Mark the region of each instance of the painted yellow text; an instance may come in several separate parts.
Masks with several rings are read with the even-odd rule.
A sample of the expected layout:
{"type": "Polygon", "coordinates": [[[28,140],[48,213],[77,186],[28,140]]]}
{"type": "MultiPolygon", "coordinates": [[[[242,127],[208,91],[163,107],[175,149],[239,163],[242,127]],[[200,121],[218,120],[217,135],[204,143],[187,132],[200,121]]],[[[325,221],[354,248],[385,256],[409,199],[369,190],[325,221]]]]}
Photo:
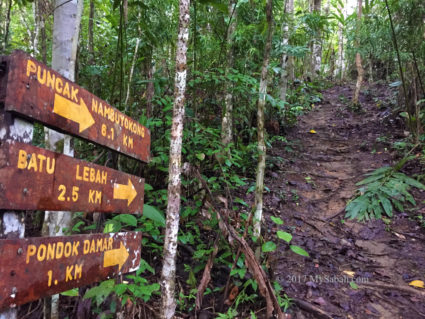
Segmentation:
{"type": "Polygon", "coordinates": [[[97,204],[101,204],[102,195],[102,191],[100,191],[89,189],[89,198],[88,202],[90,203],[97,204]]]}
{"type": "Polygon", "coordinates": [[[37,65],[33,60],[27,60],[27,66],[26,75],[29,77],[34,74],[41,85],[44,85],[65,97],[73,100],[77,103],[79,103],[78,95],[79,89],[75,87],[69,82],[56,75],[40,65],[37,65]]]}
{"type": "Polygon", "coordinates": [[[82,275],[82,264],[77,264],[69,266],[66,267],[66,271],[65,282],[66,282],[74,280],[81,279],[82,275]]]}
{"type": "Polygon", "coordinates": [[[37,246],[32,244],[28,246],[27,250],[26,261],[27,265],[30,261],[30,258],[34,256],[39,262],[61,259],[62,257],[67,258],[71,256],[78,256],[79,252],[77,251],[80,244],[79,240],[74,242],[59,242],[51,244],[41,244],[37,246]]]}
{"type": "Polygon", "coordinates": [[[107,172],[105,171],[101,171],[101,170],[85,166],[84,165],[81,169],[79,164],[76,167],[76,180],[81,180],[87,182],[102,184],[106,184],[107,182],[107,172]]]}
{"type": "Polygon", "coordinates": [[[112,249],[113,239],[114,238],[99,238],[101,239],[93,240],[84,240],[83,247],[83,253],[84,255],[94,253],[106,251],[112,249]]]}
{"type": "Polygon", "coordinates": [[[117,124],[134,134],[144,138],[145,134],[145,128],[141,125],[135,121],[116,110],[114,108],[100,102],[93,98],[92,99],[91,111],[107,119],[113,123],[117,124]]]}
{"type": "Polygon", "coordinates": [[[46,157],[45,155],[33,153],[29,154],[24,150],[19,150],[17,166],[20,169],[24,169],[31,170],[41,173],[46,172],[49,174],[53,174],[55,170],[55,158],[46,157]]]}

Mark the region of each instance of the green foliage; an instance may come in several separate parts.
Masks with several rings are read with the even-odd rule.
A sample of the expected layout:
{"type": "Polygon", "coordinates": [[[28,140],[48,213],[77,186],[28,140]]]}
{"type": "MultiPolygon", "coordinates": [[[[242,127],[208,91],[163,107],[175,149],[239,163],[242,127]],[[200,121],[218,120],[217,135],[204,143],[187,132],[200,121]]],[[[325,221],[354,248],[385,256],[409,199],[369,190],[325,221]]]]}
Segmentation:
{"type": "Polygon", "coordinates": [[[305,257],[310,257],[308,253],[305,250],[298,246],[294,245],[290,245],[290,249],[295,253],[305,257]]]}
{"type": "Polygon", "coordinates": [[[74,297],[79,296],[79,293],[78,288],[76,288],[66,291],[60,293],[61,295],[70,297],[74,297]]]}
{"type": "Polygon", "coordinates": [[[143,216],[155,222],[163,227],[165,227],[165,218],[162,212],[161,212],[156,208],[150,205],[146,204],[144,204],[143,212],[143,216]]]}
{"type": "Polygon", "coordinates": [[[87,290],[83,298],[86,299],[91,299],[97,303],[95,304],[99,307],[113,291],[114,289],[115,284],[115,280],[113,279],[109,279],[111,280],[104,281],[99,284],[99,286],[94,287],[87,290]]]}
{"type": "Polygon", "coordinates": [[[96,302],[97,307],[104,303],[108,296],[114,293],[121,299],[123,306],[130,298],[133,302],[139,298],[146,302],[151,298],[153,294],[157,294],[161,286],[157,283],[149,284],[148,280],[142,277],[141,274],[148,271],[155,275],[154,269],[142,258],[141,259],[140,267],[134,275],[127,275],[126,278],[130,282],[116,284],[114,279],[101,282],[98,286],[88,289],[83,298],[86,299],[91,299],[96,302]]]}
{"type": "Polygon", "coordinates": [[[286,232],[280,231],[280,230],[276,233],[278,237],[278,238],[283,240],[288,243],[292,240],[292,235],[286,232]]]}
{"type": "Polygon", "coordinates": [[[267,242],[262,245],[262,251],[265,252],[271,252],[275,251],[276,247],[276,244],[274,242],[270,241],[267,242]]]}
{"type": "Polygon", "coordinates": [[[369,176],[355,185],[362,186],[358,190],[357,196],[346,205],[346,217],[352,219],[356,218],[360,220],[380,219],[385,216],[392,217],[394,208],[399,211],[404,211],[404,205],[409,204],[416,205],[414,198],[409,192],[411,187],[415,187],[419,189],[425,190],[425,186],[419,182],[398,171],[397,167],[383,167],[365,175],[369,176]]]}
{"type": "MultiPolygon", "coordinates": [[[[277,237],[282,240],[288,244],[291,251],[299,255],[306,257],[310,257],[308,253],[302,248],[296,245],[291,245],[290,243],[292,240],[292,235],[289,233],[279,230],[276,233],[277,237]]],[[[274,218],[276,217],[271,216],[271,220],[278,225],[282,225],[283,221],[279,218],[274,218]]],[[[275,243],[272,242],[268,242],[263,245],[263,252],[264,250],[264,245],[268,244],[267,248],[265,249],[270,249],[273,248],[272,250],[269,251],[273,251],[276,249],[276,245],[274,245],[274,248],[272,247],[272,245],[268,243],[270,243],[274,244],[275,243]]]]}
{"type": "Polygon", "coordinates": [[[284,293],[282,297],[282,292],[284,291],[282,287],[278,282],[274,281],[273,284],[274,289],[276,293],[278,301],[280,307],[284,309],[283,310],[285,313],[291,305],[292,303],[292,299],[290,298],[285,294],[284,293]]]}

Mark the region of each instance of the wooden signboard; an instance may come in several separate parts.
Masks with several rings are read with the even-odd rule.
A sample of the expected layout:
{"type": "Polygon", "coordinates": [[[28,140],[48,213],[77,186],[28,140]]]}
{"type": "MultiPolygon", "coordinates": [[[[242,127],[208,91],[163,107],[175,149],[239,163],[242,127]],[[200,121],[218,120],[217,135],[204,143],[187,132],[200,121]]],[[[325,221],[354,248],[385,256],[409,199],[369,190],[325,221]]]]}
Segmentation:
{"type": "Polygon", "coordinates": [[[149,161],[150,139],[150,134],[149,130],[131,118],[127,116],[97,97],[21,51],[16,51],[9,56],[2,58],[3,77],[0,94],[0,100],[4,102],[5,110],[15,112],[26,118],[35,120],[66,133],[81,137],[145,162],[149,161]]]}
{"type": "Polygon", "coordinates": [[[125,232],[127,233],[79,235],[60,237],[49,237],[0,240],[0,309],[4,309],[17,306],[50,295],[106,279],[119,274],[134,271],[138,268],[140,262],[141,248],[141,233],[137,232],[125,232]]]}
{"type": "Polygon", "coordinates": [[[59,210],[93,212],[142,213],[144,200],[144,179],[105,167],[90,163],[23,143],[11,141],[3,144],[0,150],[0,208],[15,210],[59,210]]]}

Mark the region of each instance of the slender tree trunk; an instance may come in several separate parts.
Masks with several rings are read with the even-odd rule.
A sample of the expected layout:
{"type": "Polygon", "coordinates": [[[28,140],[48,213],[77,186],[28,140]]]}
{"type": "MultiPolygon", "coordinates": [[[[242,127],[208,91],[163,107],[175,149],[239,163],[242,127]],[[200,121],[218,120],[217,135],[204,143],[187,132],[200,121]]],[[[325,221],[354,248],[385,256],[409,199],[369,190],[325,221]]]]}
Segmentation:
{"type": "Polygon", "coordinates": [[[149,55],[149,56],[146,67],[146,72],[148,81],[146,87],[146,117],[148,118],[152,117],[153,111],[153,100],[155,93],[155,89],[153,80],[154,78],[155,69],[155,65],[153,62],[153,52],[151,51],[149,55]]]}
{"type": "Polygon", "coordinates": [[[2,46],[2,50],[5,50],[7,46],[8,42],[9,33],[10,19],[11,12],[12,6],[12,0],[9,0],[7,4],[6,18],[5,21],[5,31],[2,46]]]}
{"type": "MultiPolygon", "coordinates": [[[[313,78],[316,78],[320,73],[321,64],[322,56],[322,51],[321,34],[320,30],[316,30],[316,34],[313,40],[312,47],[311,73],[312,73],[313,78]]],[[[313,0],[313,4],[312,6],[313,12],[319,15],[321,14],[321,0],[313,0]]]]}
{"type": "Polygon", "coordinates": [[[415,70],[417,74],[419,82],[419,86],[420,86],[422,92],[422,96],[425,96],[425,91],[424,84],[422,80],[421,74],[418,65],[416,55],[414,51],[412,51],[412,54],[415,67],[415,70]]]}
{"type": "Polygon", "coordinates": [[[359,104],[359,96],[363,79],[364,71],[362,65],[362,59],[359,51],[360,47],[360,43],[359,39],[360,35],[361,18],[362,14],[362,0],[358,0],[357,24],[356,36],[357,38],[356,42],[357,51],[355,59],[357,71],[358,74],[357,79],[356,86],[353,98],[353,105],[358,106],[359,104]]]}
{"type": "Polygon", "coordinates": [[[47,44],[45,24],[46,16],[47,14],[44,5],[42,5],[42,0],[35,0],[38,1],[39,10],[40,18],[39,16],[40,24],[40,34],[41,52],[42,60],[44,64],[47,64],[47,44]]]}
{"type": "Polygon", "coordinates": [[[155,70],[155,66],[153,63],[152,58],[152,54],[150,57],[149,69],[147,73],[148,82],[146,88],[146,114],[147,118],[148,118],[152,117],[153,111],[153,100],[155,93],[154,82],[153,82],[155,70]]]}
{"type": "Polygon", "coordinates": [[[136,43],[135,50],[130,70],[129,78],[128,80],[126,96],[124,104],[125,104],[125,109],[127,112],[129,107],[128,102],[130,94],[130,90],[131,84],[132,79],[135,65],[137,60],[137,55],[140,42],[140,38],[137,38],[136,43]]]}
{"type": "Polygon", "coordinates": [[[255,204],[254,225],[254,236],[258,237],[261,233],[261,226],[263,211],[263,201],[264,179],[265,170],[266,150],[264,132],[265,134],[264,125],[264,110],[266,102],[268,69],[270,58],[272,43],[273,29],[272,0],[267,0],[266,9],[266,16],[268,29],[267,30],[267,37],[264,50],[262,69],[259,90],[259,94],[257,116],[258,151],[259,155],[256,177],[255,204]]]}
{"type": "MultiPolygon", "coordinates": [[[[56,0],[55,6],[53,32],[52,55],[52,68],[71,81],[75,81],[75,70],[77,50],[82,11],[83,7],[83,0],[56,0]]],[[[58,212],[54,212],[46,211],[43,229],[43,235],[56,236],[63,235],[63,227],[71,228],[72,217],[71,213],[62,211],[58,212]]],[[[73,156],[73,149],[71,145],[71,138],[50,129],[45,129],[46,148],[56,151],[63,151],[65,155],[73,156]],[[63,150],[57,148],[63,144],[63,150]]],[[[55,295],[51,297],[51,318],[59,318],[59,295],[55,295]]]]}
{"type": "Polygon", "coordinates": [[[41,14],[38,0],[34,0],[32,4],[33,13],[34,17],[34,26],[33,45],[34,55],[37,56],[39,55],[39,42],[40,26],[41,14]]]}
{"type": "Polygon", "coordinates": [[[179,0],[179,29],[177,45],[175,83],[174,95],[173,116],[171,132],[169,166],[168,202],[163,257],[163,265],[161,277],[161,289],[162,295],[160,315],[160,319],[170,319],[174,316],[176,304],[175,297],[175,283],[177,239],[179,224],[181,186],[181,155],[184,115],[184,111],[187,69],[187,54],[189,33],[190,11],[190,0],[179,0]]]}
{"type": "Polygon", "coordinates": [[[373,73],[373,59],[372,55],[370,55],[369,60],[368,66],[369,68],[369,74],[368,79],[369,83],[373,83],[374,82],[373,73]]]}
{"type": "MultiPolygon", "coordinates": [[[[344,24],[340,22],[339,21],[338,28],[338,49],[336,61],[337,61],[337,65],[336,72],[340,73],[335,75],[335,77],[339,74],[339,79],[341,83],[342,82],[345,76],[344,71],[345,73],[345,60],[344,39],[344,24]]],[[[343,16],[344,20],[346,19],[346,1],[345,1],[340,8],[341,11],[343,16]]]]}
{"type": "Polygon", "coordinates": [[[94,15],[95,11],[94,0],[90,0],[89,14],[88,27],[88,49],[90,56],[89,61],[90,59],[90,64],[93,65],[94,55],[94,38],[93,34],[94,32],[94,15]]]}
{"type": "MultiPolygon", "coordinates": [[[[227,147],[232,141],[233,137],[232,131],[233,121],[232,117],[233,109],[233,95],[231,90],[232,84],[229,80],[226,80],[225,89],[225,100],[224,113],[222,119],[222,127],[221,136],[223,147],[227,147]]],[[[229,0],[229,23],[227,35],[227,56],[226,75],[228,74],[230,69],[232,69],[234,64],[233,45],[233,36],[236,29],[236,20],[237,16],[236,9],[236,0],[229,0]]]]}
{"type": "MultiPolygon", "coordinates": [[[[88,62],[90,66],[94,66],[95,64],[94,42],[94,23],[95,5],[94,0],[90,0],[89,14],[88,25],[88,47],[89,57],[88,62]]],[[[95,86],[98,81],[97,82],[96,76],[92,76],[92,80],[91,80],[89,85],[92,92],[95,91],[95,86]]]]}
{"type": "MultiPolygon", "coordinates": [[[[284,20],[282,24],[282,35],[283,33],[282,42],[282,47],[285,48],[289,44],[289,40],[292,29],[292,23],[294,7],[294,0],[285,0],[285,13],[284,20]]],[[[282,55],[281,60],[281,67],[280,90],[280,99],[284,102],[286,102],[286,96],[288,84],[288,79],[289,57],[286,53],[284,48],[284,52],[282,55]]]]}

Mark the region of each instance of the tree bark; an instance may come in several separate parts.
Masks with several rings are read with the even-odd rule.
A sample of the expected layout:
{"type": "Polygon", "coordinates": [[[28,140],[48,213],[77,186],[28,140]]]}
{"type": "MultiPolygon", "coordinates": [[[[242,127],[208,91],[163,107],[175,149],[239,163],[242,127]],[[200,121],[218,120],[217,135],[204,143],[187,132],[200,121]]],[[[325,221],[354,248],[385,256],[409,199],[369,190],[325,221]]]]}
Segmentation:
{"type": "MultiPolygon", "coordinates": [[[[316,34],[313,40],[312,49],[312,59],[311,61],[312,65],[311,69],[312,77],[315,78],[320,74],[322,55],[322,51],[321,34],[320,30],[316,30],[316,34]]],[[[313,12],[320,16],[321,12],[321,0],[313,0],[313,4],[312,6],[313,12]]]]}
{"type": "MultiPolygon", "coordinates": [[[[232,142],[233,136],[232,132],[233,120],[232,114],[233,112],[233,95],[231,90],[232,84],[226,77],[225,90],[225,100],[224,113],[222,119],[222,127],[221,136],[223,147],[225,148],[232,142]]],[[[229,24],[227,34],[227,56],[226,75],[229,75],[229,70],[233,68],[234,63],[233,46],[233,35],[236,29],[236,20],[237,16],[236,5],[236,0],[229,0],[229,24]]]]}
{"type": "Polygon", "coordinates": [[[162,295],[160,315],[160,319],[170,319],[174,316],[176,304],[175,297],[175,283],[177,239],[179,224],[181,186],[181,154],[183,131],[185,95],[187,71],[187,55],[189,32],[190,10],[190,0],[179,0],[179,29],[177,45],[173,114],[170,145],[168,197],[166,227],[163,254],[163,265],[161,277],[161,289],[162,295]]]}
{"type": "Polygon", "coordinates": [[[153,62],[153,53],[151,50],[147,63],[147,71],[146,69],[147,77],[148,81],[146,87],[146,117],[148,118],[152,117],[153,111],[153,100],[155,93],[155,89],[153,80],[154,78],[153,76],[155,72],[155,66],[153,62]]]}
{"type": "Polygon", "coordinates": [[[90,0],[88,28],[88,49],[90,56],[89,60],[91,65],[93,65],[94,55],[94,38],[93,34],[94,30],[94,13],[95,11],[94,0],[90,0]]]}
{"type": "MultiPolygon", "coordinates": [[[[283,35],[282,40],[282,44],[281,42],[283,48],[289,44],[289,40],[292,29],[292,23],[294,7],[294,0],[285,0],[285,13],[284,20],[282,24],[282,33],[283,35]]],[[[288,84],[288,71],[290,60],[284,49],[284,53],[282,54],[281,61],[281,67],[280,90],[280,100],[286,103],[286,95],[288,84]]]]}
{"type": "Polygon", "coordinates": [[[126,96],[124,104],[125,104],[125,109],[127,113],[129,107],[128,102],[130,94],[130,90],[131,84],[132,79],[135,65],[137,60],[137,55],[140,42],[140,38],[137,38],[136,40],[136,44],[132,62],[130,70],[129,78],[128,80],[126,96]]]}
{"type": "Polygon", "coordinates": [[[40,18],[39,16],[40,22],[40,32],[41,52],[42,60],[44,64],[47,64],[47,44],[45,23],[47,14],[46,9],[44,5],[42,5],[42,0],[35,0],[38,1],[39,10],[40,18]]]}
{"type": "MultiPolygon", "coordinates": [[[[339,21],[338,28],[338,55],[336,60],[337,62],[337,66],[336,71],[340,73],[335,75],[335,77],[339,74],[339,79],[341,83],[342,82],[344,78],[345,63],[345,59],[344,54],[345,54],[344,45],[344,24],[340,22],[339,21]]],[[[343,4],[340,8],[340,10],[345,21],[346,15],[346,1],[344,2],[345,6],[343,4]]]]}
{"type": "Polygon", "coordinates": [[[360,41],[359,41],[362,11],[362,0],[358,0],[357,24],[357,29],[356,31],[357,35],[356,45],[357,51],[355,59],[357,71],[358,74],[357,79],[356,86],[352,102],[354,106],[358,106],[359,104],[359,96],[361,88],[361,85],[363,80],[364,70],[362,66],[362,60],[361,55],[359,51],[360,45],[360,41]]]}
{"type": "MultiPolygon", "coordinates": [[[[0,110],[0,131],[8,131],[7,140],[27,143],[31,143],[33,136],[33,125],[27,122],[17,118],[13,119],[10,114],[6,114],[3,110],[0,110]]],[[[24,212],[11,211],[8,211],[0,213],[0,238],[8,239],[19,238],[23,238],[25,231],[25,224],[24,220],[25,214],[24,212]]],[[[11,308],[0,313],[0,319],[17,319],[18,312],[16,308],[11,308]]]]}
{"type": "MultiPolygon", "coordinates": [[[[56,0],[55,6],[53,32],[52,55],[52,68],[71,81],[75,81],[75,68],[81,18],[83,6],[83,0],[56,0]]],[[[43,229],[43,235],[56,236],[63,235],[63,227],[71,228],[72,216],[70,212],[54,212],[46,211],[43,229]]],[[[71,145],[71,138],[50,129],[45,129],[46,148],[52,150],[62,152],[69,156],[73,156],[73,149],[71,145]],[[64,149],[60,149],[62,144],[64,149]]],[[[59,318],[59,295],[55,295],[51,297],[51,318],[59,318]]]]}
{"type": "Polygon", "coordinates": [[[34,26],[33,45],[33,51],[35,56],[39,56],[39,42],[40,26],[41,14],[38,0],[35,0],[32,4],[33,13],[34,17],[34,26]]]}
{"type": "Polygon", "coordinates": [[[10,23],[10,19],[12,4],[12,0],[9,0],[7,9],[6,13],[5,26],[5,31],[3,41],[2,50],[0,51],[4,51],[6,49],[8,42],[9,31],[10,23]]]}
{"type": "Polygon", "coordinates": [[[259,92],[257,116],[257,130],[258,144],[257,148],[259,154],[256,178],[255,203],[254,226],[254,236],[258,237],[261,233],[261,226],[263,211],[263,201],[264,179],[265,170],[266,150],[264,132],[264,110],[266,102],[268,69],[270,58],[272,43],[273,29],[272,0],[267,0],[266,8],[267,30],[267,37],[264,50],[259,92]]]}

